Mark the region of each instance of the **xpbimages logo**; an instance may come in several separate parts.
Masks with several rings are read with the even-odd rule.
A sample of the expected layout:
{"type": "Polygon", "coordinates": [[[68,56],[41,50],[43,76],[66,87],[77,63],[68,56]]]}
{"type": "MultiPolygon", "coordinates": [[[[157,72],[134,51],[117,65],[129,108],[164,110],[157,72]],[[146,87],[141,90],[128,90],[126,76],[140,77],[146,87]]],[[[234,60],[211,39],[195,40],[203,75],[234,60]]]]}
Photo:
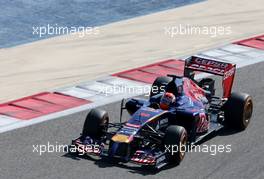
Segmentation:
{"type": "Polygon", "coordinates": [[[79,37],[83,37],[86,35],[98,35],[100,32],[99,27],[93,27],[77,26],[79,27],[71,26],[60,26],[57,24],[52,25],[48,24],[47,25],[41,26],[33,26],[32,29],[32,34],[35,35],[39,36],[40,38],[45,36],[48,35],[59,35],[74,34],[78,34],[79,37]]]}
{"type": "Polygon", "coordinates": [[[172,155],[174,155],[179,152],[197,152],[208,153],[213,156],[217,155],[217,153],[229,153],[232,151],[231,144],[223,145],[213,145],[215,144],[207,145],[206,144],[200,145],[185,145],[179,144],[181,145],[165,145],[165,152],[169,153],[172,155]]]}
{"type": "Polygon", "coordinates": [[[161,87],[155,86],[151,86],[153,87],[146,85],[145,86],[139,85],[138,86],[136,85],[123,86],[117,85],[110,85],[99,89],[98,93],[96,94],[105,94],[106,96],[116,94],[125,94],[140,95],[144,94],[145,96],[149,96],[150,93],[154,93],[156,94],[165,92],[166,85],[165,87],[165,85],[159,86],[161,87]]]}
{"type": "Polygon", "coordinates": [[[164,34],[172,38],[176,37],[179,35],[206,35],[211,37],[214,38],[218,36],[228,35],[232,34],[232,30],[231,26],[198,26],[187,24],[177,24],[179,25],[172,26],[168,26],[164,27],[164,34]]]}
{"type": "Polygon", "coordinates": [[[95,144],[96,145],[89,144],[91,145],[80,145],[78,146],[74,145],[70,145],[60,144],[57,142],[54,144],[47,142],[47,144],[40,144],[32,145],[33,149],[32,152],[37,154],[41,156],[46,153],[78,153],[79,155],[83,155],[90,152],[97,153],[100,151],[100,146],[95,144]]]}

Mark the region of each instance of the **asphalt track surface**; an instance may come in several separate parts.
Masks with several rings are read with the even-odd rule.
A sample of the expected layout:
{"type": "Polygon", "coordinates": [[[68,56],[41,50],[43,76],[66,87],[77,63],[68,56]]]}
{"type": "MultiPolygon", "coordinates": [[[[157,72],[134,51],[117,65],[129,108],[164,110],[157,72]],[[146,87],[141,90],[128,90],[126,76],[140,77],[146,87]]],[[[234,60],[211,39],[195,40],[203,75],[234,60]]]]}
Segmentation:
{"type": "MultiPolygon", "coordinates": [[[[264,124],[263,120],[264,98],[263,94],[264,88],[264,63],[259,63],[238,70],[234,85],[234,91],[246,92],[252,95],[254,102],[254,111],[251,123],[247,130],[243,132],[236,133],[230,130],[219,133],[219,135],[203,143],[210,145],[224,145],[231,144],[232,149],[231,153],[218,153],[214,156],[209,153],[195,152],[197,153],[188,153],[180,166],[172,167],[168,167],[159,172],[154,171],[133,165],[114,165],[98,160],[86,158],[75,158],[63,152],[59,153],[45,153],[41,155],[33,151],[33,145],[46,144],[70,144],[72,138],[78,137],[81,130],[84,119],[88,111],[27,127],[0,134],[0,157],[0,179],[10,178],[48,178],[111,178],[115,179],[120,178],[144,178],[142,177],[153,178],[263,178],[264,174],[264,157],[263,153],[264,147],[264,138],[263,134],[264,124]]],[[[118,121],[119,117],[119,109],[120,103],[113,103],[99,108],[106,109],[109,113],[112,121],[118,121]]]]}

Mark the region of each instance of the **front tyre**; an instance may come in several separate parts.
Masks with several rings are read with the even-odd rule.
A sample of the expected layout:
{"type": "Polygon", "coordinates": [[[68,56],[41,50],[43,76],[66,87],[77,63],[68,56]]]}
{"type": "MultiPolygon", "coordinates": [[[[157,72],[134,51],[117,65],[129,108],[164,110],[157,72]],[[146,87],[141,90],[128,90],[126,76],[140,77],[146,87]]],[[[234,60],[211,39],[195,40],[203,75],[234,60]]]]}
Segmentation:
{"type": "Polygon", "coordinates": [[[184,127],[180,126],[172,125],[173,126],[169,126],[166,130],[164,138],[164,143],[165,147],[169,147],[170,151],[167,151],[167,156],[169,160],[170,163],[178,165],[184,158],[186,150],[187,138],[187,133],[184,127]]]}
{"type": "Polygon", "coordinates": [[[100,138],[105,132],[107,132],[109,120],[109,117],[107,112],[102,110],[96,109],[92,109],[88,114],[85,121],[83,128],[82,136],[88,136],[96,138],[100,138]]]}
{"type": "Polygon", "coordinates": [[[250,122],[253,111],[253,101],[251,96],[247,94],[243,93],[232,93],[228,100],[227,101],[224,106],[224,112],[225,120],[224,124],[228,127],[231,127],[238,130],[245,130],[249,124],[250,122]]]}

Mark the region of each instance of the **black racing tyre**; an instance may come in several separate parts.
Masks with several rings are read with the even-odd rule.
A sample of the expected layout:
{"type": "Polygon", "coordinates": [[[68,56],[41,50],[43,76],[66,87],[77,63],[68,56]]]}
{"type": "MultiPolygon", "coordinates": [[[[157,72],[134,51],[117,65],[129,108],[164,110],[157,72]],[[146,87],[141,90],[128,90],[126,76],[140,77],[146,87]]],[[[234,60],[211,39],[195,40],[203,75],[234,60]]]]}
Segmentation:
{"type": "Polygon", "coordinates": [[[153,82],[150,93],[150,97],[151,97],[165,91],[166,85],[173,79],[171,78],[166,76],[162,76],[157,78],[155,78],[157,79],[153,82]]]}
{"type": "Polygon", "coordinates": [[[138,102],[134,99],[130,99],[130,100],[126,102],[125,106],[129,114],[132,115],[142,106],[138,105],[138,102]]]}
{"type": "Polygon", "coordinates": [[[96,109],[92,109],[88,114],[84,123],[82,135],[85,136],[90,136],[95,138],[99,138],[106,132],[107,132],[109,120],[109,117],[107,112],[102,110],[96,109]]]}
{"type": "Polygon", "coordinates": [[[253,111],[253,101],[251,96],[247,94],[243,93],[232,93],[228,100],[227,101],[224,106],[224,112],[225,120],[224,122],[225,126],[233,128],[239,130],[245,130],[249,124],[253,111]]]}
{"type": "Polygon", "coordinates": [[[187,138],[187,132],[184,127],[175,125],[171,125],[173,126],[169,126],[166,130],[164,138],[164,145],[170,148],[172,150],[168,151],[167,152],[167,156],[169,160],[170,163],[178,165],[184,158],[186,150],[187,138]],[[172,148],[174,148],[174,153],[172,149],[172,148]]]}

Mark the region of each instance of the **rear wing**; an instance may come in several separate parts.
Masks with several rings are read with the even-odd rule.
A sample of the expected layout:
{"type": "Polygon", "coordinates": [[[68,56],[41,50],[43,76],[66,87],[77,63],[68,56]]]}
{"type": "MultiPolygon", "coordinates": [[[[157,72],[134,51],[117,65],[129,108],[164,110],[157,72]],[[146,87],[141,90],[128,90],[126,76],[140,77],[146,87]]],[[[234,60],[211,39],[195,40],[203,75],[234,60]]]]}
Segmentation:
{"type": "Polygon", "coordinates": [[[212,74],[220,76],[224,77],[223,78],[222,82],[223,90],[223,96],[224,98],[228,98],[230,96],[232,88],[234,78],[235,74],[236,66],[235,64],[218,61],[217,60],[204,57],[195,56],[191,56],[185,60],[184,75],[185,76],[189,77],[194,75],[194,71],[198,71],[212,74]]]}

